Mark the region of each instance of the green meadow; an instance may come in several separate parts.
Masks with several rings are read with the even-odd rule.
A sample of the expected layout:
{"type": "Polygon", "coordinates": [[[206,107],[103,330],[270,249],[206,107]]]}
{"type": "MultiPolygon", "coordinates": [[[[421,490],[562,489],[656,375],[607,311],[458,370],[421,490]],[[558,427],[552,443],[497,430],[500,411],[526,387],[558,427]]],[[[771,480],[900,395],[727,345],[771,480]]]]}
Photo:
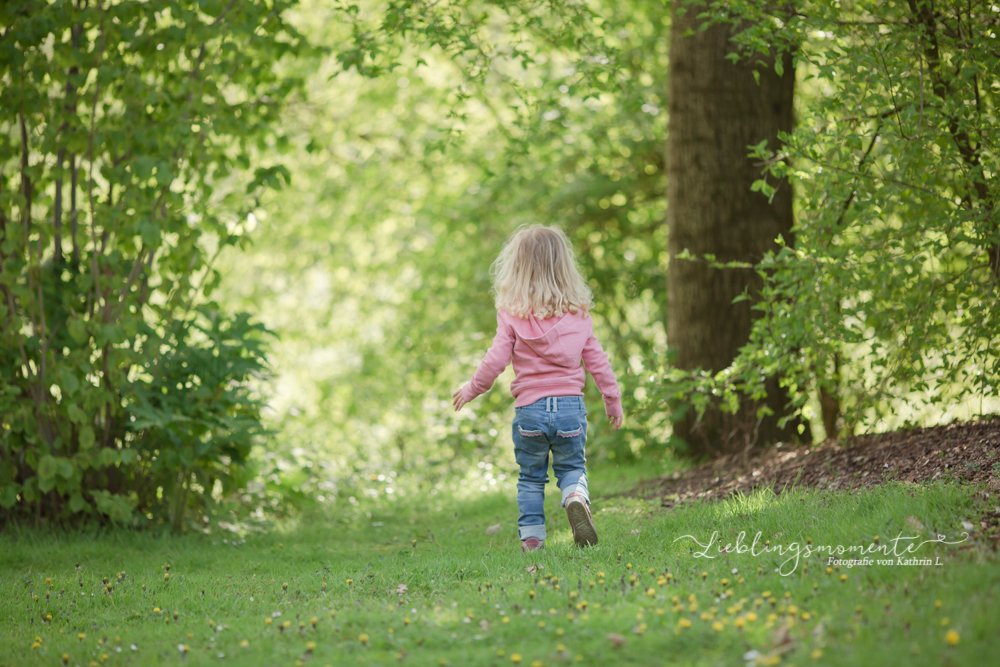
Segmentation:
{"type": "Polygon", "coordinates": [[[909,555],[935,564],[827,567],[826,554],[803,555],[806,545],[890,545],[895,536],[961,541],[964,522],[974,522],[997,503],[982,490],[951,484],[915,485],[897,484],[852,494],[795,490],[776,496],[769,491],[713,503],[694,503],[663,510],[659,499],[623,495],[645,471],[634,468],[603,468],[592,473],[593,509],[602,542],[585,550],[575,547],[555,492],[548,495],[549,538],[543,551],[522,555],[517,538],[513,483],[507,481],[485,491],[463,487],[364,494],[352,502],[340,498],[318,510],[256,532],[175,535],[112,529],[89,533],[10,529],[0,537],[0,664],[7,665],[391,665],[496,665],[623,664],[738,665],[979,664],[1000,650],[1000,574],[994,549],[980,537],[950,545],[928,542],[909,555]],[[757,553],[720,553],[719,547],[760,531],[757,553]],[[800,558],[788,560],[795,553],[762,549],[798,545],[800,558]]]}

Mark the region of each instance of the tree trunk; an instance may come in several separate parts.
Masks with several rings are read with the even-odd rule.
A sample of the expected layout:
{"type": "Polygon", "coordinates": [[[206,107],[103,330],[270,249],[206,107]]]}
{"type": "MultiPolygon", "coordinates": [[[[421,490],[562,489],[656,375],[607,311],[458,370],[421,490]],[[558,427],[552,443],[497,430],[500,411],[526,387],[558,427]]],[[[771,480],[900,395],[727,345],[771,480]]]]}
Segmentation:
{"type": "MultiPolygon", "coordinates": [[[[686,370],[699,368],[716,372],[728,366],[748,339],[754,315],[749,301],[732,302],[747,289],[752,297],[761,288],[761,280],[751,269],[713,269],[704,262],[674,258],[685,249],[698,257],[711,252],[720,261],[758,262],[780,234],[790,243],[793,220],[791,185],[783,182],[772,202],[750,187],[762,172],[747,156],[748,146],[766,139],[770,148],[778,146],[777,132],[793,130],[794,65],[790,56],[783,57],[784,76],[776,75],[773,62],[759,65],[759,85],[753,75],[753,65],[742,61],[736,64],[724,57],[735,49],[730,39],[732,27],[723,23],[698,32],[698,7],[688,7],[685,13],[674,12],[669,75],[669,122],[666,154],[669,244],[668,303],[668,343],[677,353],[676,366],[686,370]]],[[[759,422],[755,416],[758,405],[747,400],[735,416],[710,406],[698,424],[693,411],[673,427],[676,435],[688,442],[693,456],[701,457],[746,450],[752,445],[796,438],[798,423],[790,422],[781,430],[776,421],[784,414],[787,395],[773,378],[769,380],[767,404],[776,414],[759,422]]]]}

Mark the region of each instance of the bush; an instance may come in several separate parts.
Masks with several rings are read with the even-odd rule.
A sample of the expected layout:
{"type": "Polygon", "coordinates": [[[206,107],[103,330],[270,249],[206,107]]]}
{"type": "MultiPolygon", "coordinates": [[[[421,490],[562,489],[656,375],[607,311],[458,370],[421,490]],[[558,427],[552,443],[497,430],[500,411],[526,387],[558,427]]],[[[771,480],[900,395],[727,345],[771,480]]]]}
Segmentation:
{"type": "Polygon", "coordinates": [[[302,51],[302,40],[280,18],[289,2],[166,1],[75,4],[23,0],[0,6],[0,86],[0,369],[0,520],[94,516],[126,521],[133,517],[168,518],[179,529],[187,507],[204,506],[214,489],[223,494],[246,483],[249,444],[260,431],[260,403],[248,387],[264,371],[263,329],[244,314],[229,316],[207,299],[220,278],[211,263],[225,247],[246,245],[246,223],[264,190],[286,183],[289,173],[279,165],[256,168],[251,179],[242,176],[254,161],[255,149],[270,140],[285,100],[299,83],[276,73],[275,64],[286,54],[302,51]]]}

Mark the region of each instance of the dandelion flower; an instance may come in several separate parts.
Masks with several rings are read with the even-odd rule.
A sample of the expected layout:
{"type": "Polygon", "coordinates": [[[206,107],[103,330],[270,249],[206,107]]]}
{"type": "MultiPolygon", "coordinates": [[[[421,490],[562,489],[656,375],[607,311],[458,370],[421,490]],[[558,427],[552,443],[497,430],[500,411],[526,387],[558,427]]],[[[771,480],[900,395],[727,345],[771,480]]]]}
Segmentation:
{"type": "Polygon", "coordinates": [[[945,634],[945,639],[949,645],[953,646],[958,644],[960,640],[960,636],[958,632],[954,630],[950,630],[945,634]]]}
{"type": "Polygon", "coordinates": [[[521,654],[515,653],[510,656],[512,657],[511,658],[512,662],[519,664],[522,660],[521,654]]]}
{"type": "Polygon", "coordinates": [[[358,638],[361,643],[366,645],[367,644],[369,640],[369,636],[365,633],[361,633],[358,638]]]}

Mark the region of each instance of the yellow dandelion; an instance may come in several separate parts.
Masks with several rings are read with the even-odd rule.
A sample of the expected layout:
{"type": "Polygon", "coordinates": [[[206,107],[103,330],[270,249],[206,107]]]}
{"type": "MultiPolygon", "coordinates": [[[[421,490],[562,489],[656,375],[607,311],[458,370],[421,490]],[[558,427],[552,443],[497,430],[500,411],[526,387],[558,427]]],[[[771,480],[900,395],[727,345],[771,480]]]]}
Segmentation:
{"type": "Polygon", "coordinates": [[[353,583],[353,579],[349,578],[348,578],[345,580],[347,585],[349,585],[353,583]]]}
{"type": "Polygon", "coordinates": [[[503,657],[505,654],[505,650],[503,649],[498,649],[496,653],[497,656],[499,657],[503,657]]]}
{"type": "Polygon", "coordinates": [[[505,616],[502,618],[502,622],[505,624],[509,623],[510,621],[510,620],[509,616],[505,616]]]}
{"type": "Polygon", "coordinates": [[[945,634],[945,639],[949,645],[953,646],[958,644],[960,640],[960,636],[958,632],[954,630],[950,630],[945,634]]]}
{"type": "Polygon", "coordinates": [[[940,624],[943,628],[949,625],[950,619],[947,617],[945,617],[941,619],[940,624]]]}
{"type": "Polygon", "coordinates": [[[654,588],[650,587],[651,588],[648,588],[646,592],[647,596],[652,597],[656,596],[656,591],[654,588]]]}
{"type": "Polygon", "coordinates": [[[532,667],[543,667],[543,663],[539,660],[536,660],[532,662],[532,667]]]}
{"type": "Polygon", "coordinates": [[[319,621],[318,617],[314,616],[310,618],[310,623],[313,628],[315,628],[316,627],[319,621]]]}
{"type": "Polygon", "coordinates": [[[78,640],[82,640],[81,641],[86,638],[86,634],[83,633],[79,633],[78,636],[78,640]]]}
{"type": "Polygon", "coordinates": [[[561,644],[557,644],[556,649],[557,651],[561,653],[566,651],[566,647],[565,645],[560,643],[561,644]]]}
{"type": "Polygon", "coordinates": [[[627,563],[626,565],[626,569],[630,570],[632,569],[632,565],[631,563],[627,563]]]}
{"type": "Polygon", "coordinates": [[[522,660],[521,654],[515,653],[510,656],[513,663],[520,663],[522,660]]]}
{"type": "Polygon", "coordinates": [[[848,578],[846,574],[841,574],[840,579],[841,582],[846,582],[848,578]]]}
{"type": "Polygon", "coordinates": [[[539,621],[538,624],[538,628],[544,628],[546,627],[546,623],[543,621],[539,621]]]}
{"type": "Polygon", "coordinates": [[[942,601],[939,599],[937,599],[934,604],[935,609],[936,608],[940,608],[942,605],[942,601]]]}
{"type": "Polygon", "coordinates": [[[165,582],[169,581],[169,577],[170,577],[169,573],[165,573],[164,576],[164,580],[165,582]]]}
{"type": "Polygon", "coordinates": [[[716,622],[713,622],[712,627],[715,631],[720,632],[722,631],[724,627],[722,623],[718,621],[714,621],[716,622]]]}
{"type": "Polygon", "coordinates": [[[740,629],[744,628],[745,622],[744,617],[740,617],[735,620],[735,626],[740,629]]]}
{"type": "Polygon", "coordinates": [[[68,654],[64,653],[61,657],[62,661],[64,664],[68,664],[70,657],[68,654]]]}
{"type": "Polygon", "coordinates": [[[815,660],[817,660],[821,658],[823,654],[822,650],[818,648],[816,649],[815,649],[810,653],[810,657],[815,660]]]}
{"type": "Polygon", "coordinates": [[[247,639],[243,639],[240,643],[240,646],[245,649],[249,647],[249,642],[247,639]]]}
{"type": "Polygon", "coordinates": [[[556,635],[559,636],[563,636],[564,634],[564,630],[561,628],[557,628],[556,631],[556,635]]]}
{"type": "Polygon", "coordinates": [[[765,599],[771,596],[771,591],[767,590],[766,590],[760,595],[765,599]]]}
{"type": "Polygon", "coordinates": [[[811,618],[811,614],[808,612],[803,612],[800,617],[802,621],[807,621],[811,618]]]}
{"type": "Polygon", "coordinates": [[[306,650],[307,652],[311,652],[315,650],[317,646],[316,642],[312,641],[310,641],[306,643],[306,650]]]}
{"type": "Polygon", "coordinates": [[[529,590],[529,598],[532,599],[535,597],[536,593],[537,592],[533,589],[531,590],[529,590]]]}
{"type": "Polygon", "coordinates": [[[272,620],[271,618],[266,618],[264,621],[266,625],[271,625],[273,621],[272,620]]]}
{"type": "Polygon", "coordinates": [[[693,626],[690,620],[686,618],[681,618],[678,622],[678,628],[689,628],[693,626]]]}
{"type": "Polygon", "coordinates": [[[363,644],[367,644],[369,640],[369,636],[365,633],[361,633],[358,638],[361,643],[363,644]]]}

